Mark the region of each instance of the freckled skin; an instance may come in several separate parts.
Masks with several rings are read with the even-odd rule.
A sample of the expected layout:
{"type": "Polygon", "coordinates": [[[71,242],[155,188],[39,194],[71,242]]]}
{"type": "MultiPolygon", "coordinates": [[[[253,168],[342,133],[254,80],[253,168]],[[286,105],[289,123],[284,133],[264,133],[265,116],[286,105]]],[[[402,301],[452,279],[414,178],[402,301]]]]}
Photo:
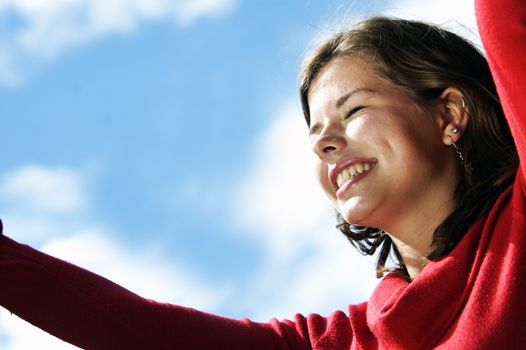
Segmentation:
{"type": "Polygon", "coordinates": [[[444,136],[449,124],[443,108],[423,108],[398,86],[375,75],[369,63],[363,58],[337,57],[321,70],[311,86],[308,99],[311,115],[311,126],[317,126],[310,137],[313,148],[318,156],[317,173],[320,184],[337,209],[348,222],[366,226],[383,228],[392,234],[402,234],[403,228],[438,211],[451,211],[450,203],[458,180],[456,160],[444,136]],[[355,184],[338,199],[335,186],[329,181],[329,170],[342,160],[350,157],[361,157],[375,159],[377,164],[363,179],[355,184]],[[352,94],[338,109],[336,101],[355,88],[367,88],[375,91],[363,91],[352,94]],[[357,106],[365,107],[347,118],[348,113],[357,106]]]}

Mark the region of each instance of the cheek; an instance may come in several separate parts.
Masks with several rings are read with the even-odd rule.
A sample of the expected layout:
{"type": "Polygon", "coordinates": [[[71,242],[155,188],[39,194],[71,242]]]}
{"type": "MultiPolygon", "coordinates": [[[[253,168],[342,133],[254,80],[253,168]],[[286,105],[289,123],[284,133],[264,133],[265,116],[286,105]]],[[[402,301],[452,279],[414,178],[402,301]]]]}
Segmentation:
{"type": "Polygon", "coordinates": [[[329,197],[333,197],[334,195],[334,190],[332,185],[330,182],[328,174],[328,166],[324,163],[318,163],[315,170],[317,179],[322,188],[329,196],[329,197]]]}
{"type": "Polygon", "coordinates": [[[377,126],[371,119],[366,116],[368,115],[363,115],[356,118],[347,124],[346,129],[346,136],[353,140],[362,140],[372,133],[370,132],[375,129],[377,126]]]}

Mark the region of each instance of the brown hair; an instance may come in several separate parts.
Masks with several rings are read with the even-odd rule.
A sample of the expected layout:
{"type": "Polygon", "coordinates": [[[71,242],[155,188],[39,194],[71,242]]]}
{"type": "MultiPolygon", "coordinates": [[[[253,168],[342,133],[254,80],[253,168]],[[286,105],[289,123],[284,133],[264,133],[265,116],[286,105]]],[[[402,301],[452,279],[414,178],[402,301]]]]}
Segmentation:
{"type": "MultiPolygon", "coordinates": [[[[462,92],[470,118],[461,138],[457,144],[462,147],[464,156],[471,164],[474,170],[469,174],[459,165],[460,180],[454,193],[455,209],[434,231],[433,244],[434,249],[428,258],[433,259],[446,255],[454,248],[474,222],[489,211],[500,193],[513,182],[518,165],[518,155],[500,104],[486,59],[476,47],[460,36],[436,26],[421,22],[380,17],[373,17],[362,22],[352,30],[336,33],[316,49],[304,62],[300,77],[300,94],[305,120],[310,124],[308,94],[312,83],[320,71],[335,57],[357,55],[370,58],[376,75],[400,86],[416,101],[424,105],[432,105],[446,88],[454,86],[462,92]]],[[[377,276],[381,276],[388,270],[386,266],[387,258],[392,257],[397,271],[407,274],[401,255],[389,236],[379,229],[354,225],[346,222],[341,215],[337,214],[339,222],[337,226],[361,253],[371,255],[380,249],[377,266],[377,276]]]]}

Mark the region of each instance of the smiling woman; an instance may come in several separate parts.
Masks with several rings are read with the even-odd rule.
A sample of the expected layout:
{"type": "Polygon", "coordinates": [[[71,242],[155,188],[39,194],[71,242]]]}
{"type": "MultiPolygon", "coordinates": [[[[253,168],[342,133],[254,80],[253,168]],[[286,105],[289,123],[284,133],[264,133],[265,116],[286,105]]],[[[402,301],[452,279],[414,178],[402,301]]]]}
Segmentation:
{"type": "Polygon", "coordinates": [[[368,302],[349,306],[348,313],[337,311],[329,317],[297,315],[293,321],[274,319],[266,323],[229,319],[180,306],[148,301],[101,277],[20,244],[4,236],[0,238],[0,303],[7,309],[47,331],[78,346],[91,349],[430,349],[509,349],[526,347],[526,301],[521,292],[526,289],[526,208],[524,167],[526,150],[526,119],[521,87],[526,73],[522,57],[526,52],[526,4],[518,0],[501,1],[479,0],[477,5],[480,28],[490,63],[467,41],[438,27],[418,22],[384,18],[371,18],[350,31],[335,34],[306,60],[299,85],[313,150],[318,158],[317,172],[321,185],[339,213],[340,228],[363,253],[372,254],[379,248],[378,275],[384,276],[368,302]],[[392,253],[394,266],[385,263],[392,253]]]}
{"type": "Polygon", "coordinates": [[[305,117],[311,128],[311,139],[320,160],[320,182],[338,210],[342,232],[366,254],[374,254],[377,248],[381,249],[377,272],[379,276],[384,275],[386,259],[392,249],[397,271],[411,278],[415,277],[430,258],[443,256],[452,250],[475,221],[490,210],[497,197],[513,181],[518,162],[517,153],[500,105],[490,71],[483,56],[463,39],[438,27],[407,21],[376,18],[364,22],[354,30],[338,34],[319,48],[305,64],[300,88],[305,117]],[[372,171],[352,177],[350,181],[338,184],[338,177],[343,178],[355,163],[370,164],[372,171]]]}

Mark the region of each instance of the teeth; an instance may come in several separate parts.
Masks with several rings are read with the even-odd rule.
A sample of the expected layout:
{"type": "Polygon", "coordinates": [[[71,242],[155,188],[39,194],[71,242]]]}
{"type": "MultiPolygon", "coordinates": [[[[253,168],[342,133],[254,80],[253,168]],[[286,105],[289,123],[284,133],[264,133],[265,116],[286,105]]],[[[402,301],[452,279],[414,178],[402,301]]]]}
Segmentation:
{"type": "Polygon", "coordinates": [[[348,169],[344,169],[342,172],[343,176],[343,181],[346,181],[351,175],[348,169]]]}
{"type": "Polygon", "coordinates": [[[342,171],[337,177],[337,183],[338,187],[340,187],[346,182],[350,179],[354,177],[370,170],[372,166],[368,163],[365,164],[355,164],[350,166],[342,171]]]}

